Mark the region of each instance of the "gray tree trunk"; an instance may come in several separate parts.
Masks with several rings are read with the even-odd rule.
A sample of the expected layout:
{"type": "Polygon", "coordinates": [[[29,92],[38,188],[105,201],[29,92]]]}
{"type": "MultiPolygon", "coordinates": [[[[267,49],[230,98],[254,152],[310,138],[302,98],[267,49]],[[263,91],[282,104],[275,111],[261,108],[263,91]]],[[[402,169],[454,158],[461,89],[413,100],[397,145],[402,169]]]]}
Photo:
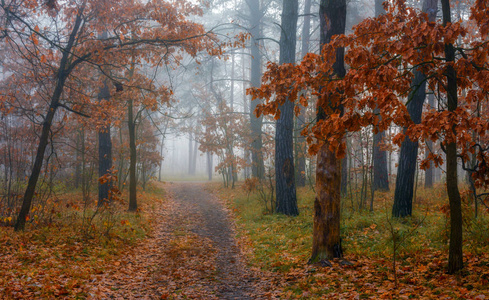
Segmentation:
{"type": "MultiPolygon", "coordinates": [[[[306,111],[304,107],[301,107],[301,112],[296,121],[297,126],[295,132],[296,139],[295,146],[296,176],[295,174],[296,182],[297,186],[305,186],[306,180],[306,143],[305,138],[301,134],[301,130],[306,124],[305,118],[306,114],[306,111]]],[[[309,51],[310,37],[311,17],[310,13],[311,7],[311,0],[305,0],[304,10],[303,13],[304,17],[304,21],[302,29],[301,52],[302,59],[309,51]]]]}
{"type": "MultiPolygon", "coordinates": [[[[261,67],[261,55],[259,47],[259,41],[261,37],[261,21],[263,14],[259,0],[248,0],[245,2],[249,5],[250,15],[251,50],[251,87],[261,87],[261,78],[262,74],[261,67]]],[[[261,102],[260,98],[250,102],[250,118],[252,142],[251,144],[252,164],[252,176],[263,180],[265,171],[262,150],[263,145],[262,138],[262,132],[263,116],[257,117],[254,113],[256,106],[261,102]]]]}
{"type": "MultiPolygon", "coordinates": [[[[110,124],[106,125],[99,131],[98,136],[99,146],[98,144],[99,161],[99,165],[98,174],[100,178],[105,175],[111,170],[112,166],[112,145],[110,131],[110,124]]],[[[105,203],[110,200],[109,195],[111,184],[109,181],[99,185],[98,192],[99,192],[98,201],[98,205],[101,206],[105,203]]],[[[99,100],[105,99],[109,101],[110,94],[107,82],[105,82],[103,87],[100,91],[98,96],[99,100]]]]}
{"type": "MultiPolygon", "coordinates": [[[[296,195],[295,178],[293,148],[293,133],[294,103],[286,99],[285,103],[279,106],[280,116],[276,124],[275,147],[275,161],[277,212],[294,216],[299,214],[296,195]]],[[[296,36],[298,13],[298,0],[283,0],[283,10],[281,24],[280,53],[279,64],[295,63],[296,36]]]]}
{"type": "MultiPolygon", "coordinates": [[[[425,188],[432,188],[433,186],[433,170],[434,166],[430,161],[429,166],[425,171],[425,188]]],[[[425,155],[426,158],[433,149],[433,142],[429,139],[426,143],[427,147],[425,155]]],[[[429,94],[428,97],[428,103],[430,108],[434,108],[434,94],[429,94]]]]}
{"type": "MultiPolygon", "coordinates": [[[[382,150],[381,145],[385,137],[385,131],[378,131],[380,132],[374,133],[373,140],[373,184],[372,186],[374,190],[378,190],[389,191],[389,181],[387,165],[387,155],[386,151],[382,150]]],[[[382,4],[385,0],[375,0],[375,15],[378,16],[386,12],[385,11],[382,4]]],[[[378,108],[374,112],[379,113],[378,108]]]]}

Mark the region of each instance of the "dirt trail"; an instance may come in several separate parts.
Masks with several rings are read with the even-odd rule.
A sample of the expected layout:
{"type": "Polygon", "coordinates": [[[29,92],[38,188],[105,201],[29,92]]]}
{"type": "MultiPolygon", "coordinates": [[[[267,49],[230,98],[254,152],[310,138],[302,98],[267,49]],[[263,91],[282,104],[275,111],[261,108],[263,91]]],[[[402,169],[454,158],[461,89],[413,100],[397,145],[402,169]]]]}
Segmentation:
{"type": "Polygon", "coordinates": [[[97,276],[90,298],[129,299],[271,299],[275,293],[270,291],[273,285],[268,277],[262,275],[256,270],[252,271],[247,267],[237,246],[229,216],[219,199],[205,190],[203,183],[186,182],[182,183],[169,183],[161,186],[169,193],[169,200],[155,212],[157,222],[154,235],[136,247],[132,253],[128,253],[119,264],[111,270],[97,276]]]}
{"type": "Polygon", "coordinates": [[[168,190],[174,195],[174,200],[178,205],[178,211],[183,212],[183,216],[190,218],[197,218],[200,222],[190,223],[186,227],[203,239],[209,239],[215,251],[216,271],[215,282],[211,288],[215,290],[218,297],[222,299],[253,299],[259,296],[252,283],[256,280],[248,269],[246,269],[238,250],[234,239],[234,235],[227,214],[223,209],[217,198],[211,195],[203,189],[203,185],[199,183],[181,183],[170,185],[168,190]]]}

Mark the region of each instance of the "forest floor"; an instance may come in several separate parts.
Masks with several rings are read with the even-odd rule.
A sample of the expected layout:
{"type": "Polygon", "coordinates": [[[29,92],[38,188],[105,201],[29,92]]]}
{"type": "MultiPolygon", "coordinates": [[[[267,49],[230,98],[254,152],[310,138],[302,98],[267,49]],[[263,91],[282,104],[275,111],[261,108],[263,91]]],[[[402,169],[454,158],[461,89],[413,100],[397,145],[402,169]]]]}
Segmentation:
{"type": "Polygon", "coordinates": [[[376,193],[372,212],[365,204],[363,209],[358,208],[361,193],[354,190],[342,199],[342,211],[341,232],[344,257],[352,265],[345,265],[339,260],[331,261],[332,266],[308,263],[312,247],[312,240],[314,189],[309,186],[297,189],[299,216],[290,217],[270,212],[269,192],[265,189],[251,190],[246,184],[241,183],[233,189],[215,183],[207,186],[225,200],[234,216],[238,238],[247,249],[247,259],[251,266],[259,267],[262,271],[270,272],[283,280],[280,286],[282,290],[280,299],[489,299],[489,211],[479,209],[479,218],[474,218],[473,207],[468,199],[464,197],[464,269],[457,274],[447,275],[449,234],[448,201],[444,185],[440,184],[431,189],[418,189],[412,217],[398,220],[391,217],[393,191],[376,193]]]}
{"type": "MultiPolygon", "coordinates": [[[[470,220],[470,204],[465,206],[466,224],[464,257],[465,269],[456,275],[446,275],[447,249],[447,234],[446,201],[442,186],[431,190],[420,190],[416,205],[416,216],[399,222],[389,218],[390,193],[376,194],[375,212],[352,210],[355,198],[345,202],[342,230],[345,258],[354,265],[344,265],[332,260],[332,267],[306,264],[311,247],[312,209],[313,190],[306,188],[298,190],[300,216],[292,218],[267,212],[260,193],[246,191],[241,183],[234,189],[224,188],[219,183],[180,182],[176,183],[155,183],[151,189],[139,195],[141,212],[128,214],[125,203],[116,204],[109,210],[96,213],[81,209],[77,203],[63,200],[62,204],[43,209],[50,213],[46,215],[34,210],[26,232],[16,233],[8,226],[0,226],[0,299],[274,299],[489,299],[489,227],[487,214],[482,214],[478,219],[470,220]],[[392,241],[395,236],[400,247],[396,250],[397,261],[394,267],[392,241]]],[[[66,197],[78,199],[75,193],[66,197]]]]}
{"type": "Polygon", "coordinates": [[[245,263],[234,236],[233,224],[227,211],[219,199],[204,189],[204,184],[196,182],[157,184],[167,192],[167,200],[156,213],[157,222],[152,235],[121,260],[121,265],[99,276],[91,295],[107,298],[182,299],[268,299],[279,293],[272,291],[274,285],[272,277],[268,277],[256,268],[251,270],[245,263]]]}

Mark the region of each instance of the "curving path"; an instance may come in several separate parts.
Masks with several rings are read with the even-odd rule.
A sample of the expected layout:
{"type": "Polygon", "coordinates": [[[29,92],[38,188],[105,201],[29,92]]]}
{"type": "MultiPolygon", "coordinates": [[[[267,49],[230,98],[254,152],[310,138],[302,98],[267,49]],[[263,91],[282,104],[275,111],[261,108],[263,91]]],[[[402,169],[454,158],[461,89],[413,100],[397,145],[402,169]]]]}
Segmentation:
{"type": "Polygon", "coordinates": [[[156,222],[153,236],[146,239],[129,253],[113,268],[97,276],[88,298],[106,299],[272,299],[278,294],[271,279],[260,272],[247,267],[237,245],[228,213],[218,198],[210,194],[205,188],[204,183],[194,182],[160,184],[168,193],[168,200],[160,207],[155,208],[153,215],[156,222]]]}

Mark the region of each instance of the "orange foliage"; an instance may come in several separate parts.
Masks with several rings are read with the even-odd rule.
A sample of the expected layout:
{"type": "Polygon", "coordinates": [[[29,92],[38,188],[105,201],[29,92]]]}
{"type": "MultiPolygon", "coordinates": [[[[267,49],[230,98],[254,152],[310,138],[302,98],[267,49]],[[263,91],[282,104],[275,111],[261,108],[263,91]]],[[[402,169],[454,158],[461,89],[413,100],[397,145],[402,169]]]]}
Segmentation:
{"type": "MultiPolygon", "coordinates": [[[[339,157],[343,154],[342,137],[345,131],[356,132],[369,125],[377,125],[378,130],[385,130],[393,124],[407,128],[406,134],[413,141],[431,140],[446,143],[456,140],[461,157],[467,161],[470,154],[477,150],[477,157],[480,163],[476,176],[478,185],[489,184],[487,161],[489,157],[487,152],[489,123],[487,116],[487,106],[480,103],[488,103],[489,77],[487,54],[489,50],[487,35],[489,31],[487,16],[489,9],[486,1],[475,1],[469,21],[459,21],[444,26],[438,22],[428,22],[427,16],[416,9],[405,7],[404,1],[400,0],[388,7],[388,13],[374,18],[368,18],[355,27],[353,34],[346,36],[337,36],[323,48],[322,55],[308,54],[299,65],[280,65],[269,63],[261,88],[247,90],[253,97],[266,99],[264,104],[258,106],[256,113],[279,115],[278,106],[287,98],[307,107],[307,101],[296,98],[301,90],[310,89],[318,96],[318,105],[324,109],[328,116],[325,120],[321,120],[304,131],[312,153],[316,153],[326,139],[339,157]],[[411,85],[415,69],[426,74],[428,89],[437,96],[441,109],[446,98],[445,93],[447,82],[445,71],[450,64],[456,69],[459,88],[459,107],[454,113],[443,109],[426,111],[421,124],[415,124],[410,118],[406,108],[410,93],[418,87],[411,85]],[[333,77],[332,65],[335,61],[335,49],[344,47],[348,50],[345,59],[349,69],[344,78],[333,77]],[[444,55],[445,43],[458,44],[459,39],[462,43],[457,49],[458,58],[454,63],[445,61],[444,55]],[[345,109],[342,115],[333,113],[332,108],[341,105],[345,109]],[[373,111],[376,107],[380,110],[377,116],[373,111]],[[472,135],[474,131],[476,140],[472,135]]],[[[401,132],[393,141],[399,145],[405,137],[401,132]]],[[[435,163],[441,163],[440,156],[430,155],[427,159],[435,159],[435,163]]],[[[297,105],[296,114],[301,110],[297,105]]]]}

